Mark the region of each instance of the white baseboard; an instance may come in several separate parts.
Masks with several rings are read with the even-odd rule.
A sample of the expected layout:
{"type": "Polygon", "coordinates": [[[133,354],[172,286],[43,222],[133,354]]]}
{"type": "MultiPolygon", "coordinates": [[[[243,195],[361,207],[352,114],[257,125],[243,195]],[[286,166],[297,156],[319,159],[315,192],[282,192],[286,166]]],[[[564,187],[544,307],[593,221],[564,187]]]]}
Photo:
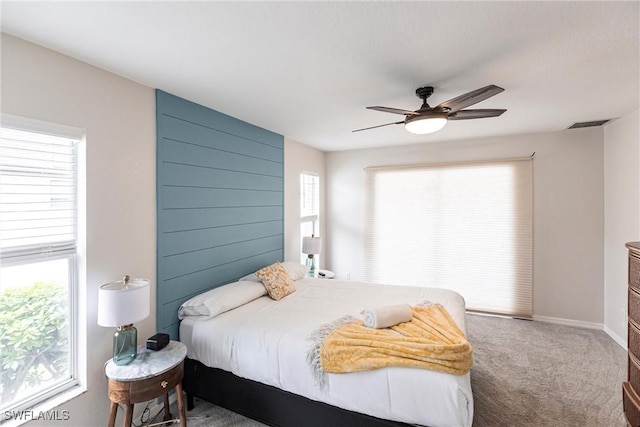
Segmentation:
{"type": "Polygon", "coordinates": [[[604,324],[603,331],[606,333],[615,341],[622,347],[626,350],[627,348],[627,341],[618,335],[611,329],[605,325],[604,324]]]}
{"type": "Polygon", "coordinates": [[[603,324],[601,323],[588,322],[569,319],[560,318],[545,316],[533,315],[532,319],[536,321],[559,324],[570,326],[574,326],[586,328],[591,329],[603,330],[603,324]]]}
{"type": "Polygon", "coordinates": [[[614,340],[618,344],[625,349],[627,348],[626,340],[620,337],[612,330],[605,325],[600,323],[580,321],[569,319],[559,318],[544,316],[533,315],[532,320],[551,323],[561,324],[569,326],[574,326],[592,329],[602,330],[614,340]]]}

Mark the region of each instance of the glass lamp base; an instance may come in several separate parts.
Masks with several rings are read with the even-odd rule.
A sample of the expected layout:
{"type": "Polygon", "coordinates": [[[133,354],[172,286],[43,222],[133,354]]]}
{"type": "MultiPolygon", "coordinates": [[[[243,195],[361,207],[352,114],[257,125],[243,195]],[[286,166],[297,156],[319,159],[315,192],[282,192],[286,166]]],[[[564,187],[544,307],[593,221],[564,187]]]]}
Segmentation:
{"type": "Polygon", "coordinates": [[[315,259],[313,255],[309,255],[305,263],[309,268],[307,275],[307,276],[312,277],[314,277],[316,272],[315,259]]]}
{"type": "Polygon", "coordinates": [[[116,365],[128,365],[136,359],[137,355],[137,329],[132,325],[120,326],[113,335],[113,360],[116,365]]]}

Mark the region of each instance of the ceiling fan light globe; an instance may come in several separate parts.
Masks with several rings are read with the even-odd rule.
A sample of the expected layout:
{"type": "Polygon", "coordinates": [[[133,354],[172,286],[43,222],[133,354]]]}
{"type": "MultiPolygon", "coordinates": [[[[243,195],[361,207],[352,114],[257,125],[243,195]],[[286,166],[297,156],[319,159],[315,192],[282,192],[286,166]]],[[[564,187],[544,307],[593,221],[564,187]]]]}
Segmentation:
{"type": "Polygon", "coordinates": [[[446,114],[432,114],[434,115],[409,117],[405,122],[405,129],[412,133],[421,135],[433,133],[443,128],[447,122],[446,114]]]}

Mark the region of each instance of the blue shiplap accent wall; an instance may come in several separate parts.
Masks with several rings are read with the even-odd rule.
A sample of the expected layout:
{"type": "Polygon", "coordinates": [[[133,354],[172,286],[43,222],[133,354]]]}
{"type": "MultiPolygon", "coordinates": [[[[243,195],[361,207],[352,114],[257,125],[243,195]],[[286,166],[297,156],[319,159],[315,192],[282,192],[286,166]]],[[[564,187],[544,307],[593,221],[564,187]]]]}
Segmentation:
{"type": "Polygon", "coordinates": [[[182,302],[204,291],[232,281],[283,258],[284,138],[279,135],[159,90],[157,90],[157,321],[158,332],[169,333],[173,339],[178,339],[178,324],[177,311],[182,302]]]}

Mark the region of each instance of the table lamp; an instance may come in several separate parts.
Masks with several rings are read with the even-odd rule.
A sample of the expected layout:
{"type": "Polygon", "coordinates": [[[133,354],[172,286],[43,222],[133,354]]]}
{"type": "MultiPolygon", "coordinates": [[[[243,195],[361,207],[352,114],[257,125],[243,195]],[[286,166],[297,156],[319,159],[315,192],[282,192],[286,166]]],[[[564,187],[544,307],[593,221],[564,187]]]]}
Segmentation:
{"type": "Polygon", "coordinates": [[[127,275],[120,281],[112,282],[102,285],[99,290],[98,317],[98,325],[117,328],[113,336],[113,360],[116,365],[126,365],[134,361],[137,356],[137,331],[133,324],[146,318],[150,313],[150,283],[149,279],[131,278],[127,275]]]}
{"type": "Polygon", "coordinates": [[[321,254],[321,237],[309,236],[303,237],[302,253],[307,254],[308,256],[306,261],[306,265],[310,266],[308,276],[313,277],[315,273],[316,268],[314,254],[321,254]]]}

